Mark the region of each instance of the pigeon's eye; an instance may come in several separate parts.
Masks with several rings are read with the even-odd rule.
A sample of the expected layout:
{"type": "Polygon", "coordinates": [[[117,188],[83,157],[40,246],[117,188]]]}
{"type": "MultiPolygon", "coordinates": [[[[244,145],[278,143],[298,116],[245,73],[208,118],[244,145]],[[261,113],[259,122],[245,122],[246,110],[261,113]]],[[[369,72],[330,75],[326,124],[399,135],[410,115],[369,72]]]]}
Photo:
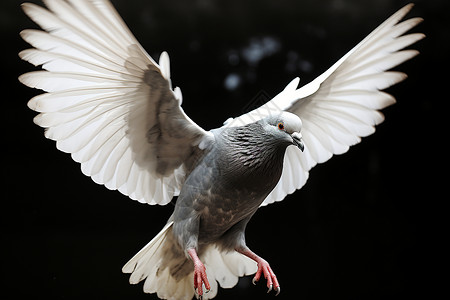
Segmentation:
{"type": "Polygon", "coordinates": [[[280,124],[279,122],[277,126],[279,130],[284,130],[285,128],[283,123],[281,121],[280,124]]]}

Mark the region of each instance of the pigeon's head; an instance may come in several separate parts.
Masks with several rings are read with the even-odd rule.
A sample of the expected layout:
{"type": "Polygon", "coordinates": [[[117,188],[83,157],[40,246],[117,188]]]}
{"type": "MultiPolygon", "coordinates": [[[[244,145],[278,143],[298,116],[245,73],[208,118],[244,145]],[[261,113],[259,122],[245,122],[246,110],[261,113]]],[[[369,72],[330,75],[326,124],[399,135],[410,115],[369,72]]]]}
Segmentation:
{"type": "Polygon", "coordinates": [[[301,131],[302,127],[302,122],[300,118],[296,115],[288,112],[283,112],[278,115],[270,116],[262,120],[264,121],[266,130],[276,137],[284,140],[291,144],[297,146],[302,152],[304,149],[304,145],[302,139],[301,131]]]}

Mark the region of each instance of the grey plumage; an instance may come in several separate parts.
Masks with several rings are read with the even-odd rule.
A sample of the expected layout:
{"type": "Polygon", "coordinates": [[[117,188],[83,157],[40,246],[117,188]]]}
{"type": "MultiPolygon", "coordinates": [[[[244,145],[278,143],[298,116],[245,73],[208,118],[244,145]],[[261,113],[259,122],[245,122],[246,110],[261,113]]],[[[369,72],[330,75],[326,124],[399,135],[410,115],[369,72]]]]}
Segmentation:
{"type": "Polygon", "coordinates": [[[404,34],[422,21],[419,17],[400,22],[413,5],[407,5],[388,19],[324,73],[310,83],[298,88],[299,78],[295,79],[279,94],[261,107],[236,118],[227,120],[221,128],[206,131],[193,122],[181,108],[182,96],[180,88],[172,89],[168,54],[163,52],[158,63],[144,51],[108,0],[44,0],[49,10],[27,3],[22,5],[24,12],[44,30],[23,30],[20,36],[34,47],[18,53],[21,58],[35,65],[41,65],[44,70],[25,74],[18,78],[23,84],[46,91],[29,101],[28,107],[40,113],[33,121],[45,129],[45,136],[56,141],[58,149],[71,154],[73,159],[81,164],[82,172],[95,181],[141,202],[165,205],[177,196],[174,212],[160,233],[130,260],[121,270],[130,274],[130,284],[145,280],[144,291],[166,299],[190,299],[195,295],[213,299],[219,287],[231,288],[238,282],[238,277],[255,273],[254,282],[265,276],[269,290],[280,292],[280,285],[270,265],[246,246],[245,227],[259,207],[281,200],[304,185],[312,167],[346,151],[363,137],[371,134],[384,119],[379,110],[396,102],[392,96],[380,91],[406,78],[405,74],[388,70],[418,54],[416,50],[401,50],[424,37],[421,33],[404,34]]]}
{"type": "MultiPolygon", "coordinates": [[[[268,118],[263,120],[240,127],[225,128],[212,131],[215,139],[205,150],[206,154],[202,157],[187,178],[177,200],[174,212],[170,220],[174,222],[172,232],[178,239],[178,243],[184,251],[191,248],[197,249],[201,256],[205,248],[215,243],[220,250],[229,252],[239,248],[245,247],[245,228],[247,223],[266,197],[275,186],[281,175],[285,150],[288,146],[294,144],[288,134],[275,128],[275,126],[268,123],[268,118]]],[[[277,120],[281,123],[282,119],[278,116],[277,120]]],[[[193,267],[189,265],[191,272],[193,267]]]]}

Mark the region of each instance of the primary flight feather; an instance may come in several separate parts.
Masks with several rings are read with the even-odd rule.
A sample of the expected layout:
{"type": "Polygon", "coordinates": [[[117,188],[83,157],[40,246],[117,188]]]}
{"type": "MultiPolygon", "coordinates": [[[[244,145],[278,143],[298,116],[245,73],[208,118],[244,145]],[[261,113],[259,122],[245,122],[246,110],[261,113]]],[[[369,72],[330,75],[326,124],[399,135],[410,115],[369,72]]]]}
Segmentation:
{"type": "Polygon", "coordinates": [[[395,102],[393,97],[382,90],[406,78],[405,74],[388,70],[419,54],[414,50],[402,50],[425,36],[419,33],[404,34],[422,21],[419,17],[400,22],[413,6],[407,5],[388,19],[324,73],[310,83],[298,88],[299,78],[294,79],[279,95],[260,107],[235,119],[229,118],[222,127],[207,131],[195,124],[181,109],[182,97],[180,89],[171,86],[169,56],[163,51],[158,63],[150,57],[134,37],[108,0],[45,0],[48,9],[28,3],[22,5],[26,14],[44,30],[22,30],[21,35],[33,48],[19,52],[20,58],[44,69],[19,76],[24,85],[46,91],[28,101],[28,107],[40,113],[33,121],[46,129],[45,136],[57,142],[57,148],[72,155],[73,159],[81,164],[82,172],[97,182],[141,202],[165,205],[178,195],[173,214],[160,233],[123,267],[123,272],[131,273],[130,282],[135,283],[145,280],[144,291],[165,299],[191,299],[194,295],[206,299],[215,297],[219,285],[224,288],[232,288],[241,276],[255,274],[254,283],[264,276],[269,290],[280,292],[280,285],[270,265],[245,245],[245,230],[247,223],[260,206],[279,201],[304,185],[312,167],[346,151],[363,137],[373,133],[384,116],[378,111],[395,102]]]}

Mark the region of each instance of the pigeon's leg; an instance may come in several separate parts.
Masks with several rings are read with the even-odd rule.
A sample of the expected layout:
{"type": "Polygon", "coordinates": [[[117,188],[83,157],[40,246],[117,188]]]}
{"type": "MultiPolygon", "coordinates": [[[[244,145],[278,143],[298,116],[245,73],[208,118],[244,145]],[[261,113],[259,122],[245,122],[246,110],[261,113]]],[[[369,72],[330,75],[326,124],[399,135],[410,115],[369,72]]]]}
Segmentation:
{"type": "Polygon", "coordinates": [[[201,298],[203,294],[203,290],[202,288],[203,284],[205,285],[206,293],[208,293],[211,288],[206,274],[206,269],[204,265],[199,258],[195,249],[193,248],[192,248],[188,250],[187,251],[192,260],[194,264],[194,287],[196,291],[200,298],[201,298]]]}
{"type": "Polygon", "coordinates": [[[254,285],[260,278],[262,274],[267,281],[268,294],[273,288],[277,296],[280,292],[280,286],[276,277],[268,262],[254,253],[247,247],[243,248],[239,248],[235,250],[240,253],[250,258],[256,262],[258,267],[257,271],[253,279],[253,283],[254,285]]]}

